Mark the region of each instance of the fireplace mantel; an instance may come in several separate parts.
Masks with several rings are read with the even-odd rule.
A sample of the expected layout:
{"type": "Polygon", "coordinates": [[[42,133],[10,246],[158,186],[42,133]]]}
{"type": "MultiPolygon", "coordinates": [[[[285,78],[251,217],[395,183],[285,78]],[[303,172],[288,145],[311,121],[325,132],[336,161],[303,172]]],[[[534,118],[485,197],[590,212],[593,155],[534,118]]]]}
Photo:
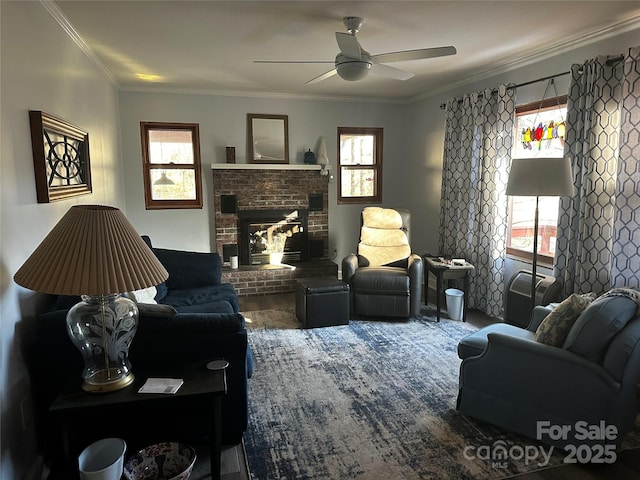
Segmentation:
{"type": "MultiPolygon", "coordinates": [[[[212,170],[273,170],[315,170],[319,171],[322,170],[323,165],[317,164],[247,164],[213,163],[212,162],[211,167],[212,170]]],[[[328,170],[332,169],[329,164],[324,167],[328,170]]]]}

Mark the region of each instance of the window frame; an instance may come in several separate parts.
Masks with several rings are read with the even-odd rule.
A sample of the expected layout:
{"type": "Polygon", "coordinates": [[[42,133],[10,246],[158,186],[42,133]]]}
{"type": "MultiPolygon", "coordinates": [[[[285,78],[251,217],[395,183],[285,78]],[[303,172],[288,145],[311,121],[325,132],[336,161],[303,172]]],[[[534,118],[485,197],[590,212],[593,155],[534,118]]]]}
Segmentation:
{"type": "Polygon", "coordinates": [[[338,171],[337,200],[337,204],[373,204],[382,203],[382,182],[383,150],[383,128],[379,127],[338,127],[337,132],[337,167],[338,171]],[[341,135],[372,135],[374,138],[374,163],[370,165],[341,165],[341,135]],[[347,170],[374,170],[374,196],[367,196],[342,197],[342,179],[343,168],[347,170]]]}
{"type": "Polygon", "coordinates": [[[140,122],[141,143],[142,153],[145,205],[147,210],[164,209],[199,209],[203,208],[202,191],[202,179],[200,149],[199,128],[199,123],[153,122],[140,122]],[[149,148],[149,132],[153,130],[166,130],[187,131],[191,133],[193,152],[193,164],[157,163],[151,163],[149,148]],[[159,168],[165,170],[194,170],[195,194],[195,199],[166,199],[158,200],[152,198],[151,171],[159,168]]]}
{"type": "MultiPolygon", "coordinates": [[[[516,107],[516,117],[519,115],[532,113],[539,110],[542,111],[567,106],[568,95],[561,95],[559,96],[550,98],[521,105],[516,107]]],[[[532,262],[534,253],[509,246],[511,238],[513,215],[513,198],[508,196],[508,206],[507,244],[506,251],[507,255],[514,259],[532,262]]],[[[543,253],[537,253],[537,263],[547,266],[552,266],[554,261],[554,257],[543,253]]],[[[514,148],[520,137],[520,132],[517,131],[517,120],[514,124],[514,148]]],[[[538,242],[538,247],[542,247],[542,242],[538,242]]],[[[543,232],[544,229],[539,229],[539,235],[543,232]]]]}

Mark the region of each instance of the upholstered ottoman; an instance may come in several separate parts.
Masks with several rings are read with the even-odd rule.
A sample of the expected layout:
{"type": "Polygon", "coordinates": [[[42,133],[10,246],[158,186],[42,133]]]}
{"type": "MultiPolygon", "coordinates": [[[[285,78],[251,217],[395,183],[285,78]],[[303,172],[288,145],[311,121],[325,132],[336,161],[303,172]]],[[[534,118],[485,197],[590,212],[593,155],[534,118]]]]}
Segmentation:
{"type": "Polygon", "coordinates": [[[349,325],[349,285],[331,277],[298,278],[295,283],[296,309],[296,315],[304,328],[310,328],[343,325],[349,325]]]}

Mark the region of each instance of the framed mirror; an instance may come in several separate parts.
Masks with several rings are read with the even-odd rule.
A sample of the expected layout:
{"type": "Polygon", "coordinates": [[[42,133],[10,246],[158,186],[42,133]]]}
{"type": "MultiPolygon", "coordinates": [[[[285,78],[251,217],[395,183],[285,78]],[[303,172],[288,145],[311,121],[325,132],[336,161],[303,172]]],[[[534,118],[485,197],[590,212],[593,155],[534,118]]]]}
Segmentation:
{"type": "Polygon", "coordinates": [[[289,163],[288,126],[288,115],[247,114],[247,158],[249,163],[289,163]]]}

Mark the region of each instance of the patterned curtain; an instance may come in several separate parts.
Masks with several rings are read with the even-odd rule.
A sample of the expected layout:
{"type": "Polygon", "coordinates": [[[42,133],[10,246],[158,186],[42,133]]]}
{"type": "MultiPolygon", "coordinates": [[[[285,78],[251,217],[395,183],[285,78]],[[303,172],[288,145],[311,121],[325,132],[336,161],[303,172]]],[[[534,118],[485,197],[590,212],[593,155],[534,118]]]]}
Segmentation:
{"type": "Polygon", "coordinates": [[[504,283],[503,278],[507,231],[507,203],[506,188],[511,160],[515,109],[515,90],[502,84],[497,91],[487,90],[466,95],[463,99],[450,99],[446,104],[446,124],[439,234],[439,250],[441,254],[467,259],[477,268],[468,295],[469,307],[478,309],[492,316],[498,316],[502,314],[504,283]]]}
{"type": "Polygon", "coordinates": [[[553,273],[563,280],[565,296],[575,293],[594,292],[600,295],[615,286],[638,286],[637,272],[640,262],[637,246],[640,236],[638,212],[640,180],[637,158],[639,152],[640,84],[638,77],[638,48],[633,48],[623,62],[609,62],[606,57],[600,57],[572,67],[567,110],[567,125],[565,153],[572,161],[575,192],[574,197],[561,197],[556,252],[553,273]]]}
{"type": "Polygon", "coordinates": [[[640,110],[640,47],[635,47],[630,49],[623,66],[622,105],[620,147],[617,175],[616,215],[614,227],[613,259],[612,266],[612,287],[620,287],[625,286],[636,289],[640,289],[640,279],[638,273],[640,269],[640,110]]]}

